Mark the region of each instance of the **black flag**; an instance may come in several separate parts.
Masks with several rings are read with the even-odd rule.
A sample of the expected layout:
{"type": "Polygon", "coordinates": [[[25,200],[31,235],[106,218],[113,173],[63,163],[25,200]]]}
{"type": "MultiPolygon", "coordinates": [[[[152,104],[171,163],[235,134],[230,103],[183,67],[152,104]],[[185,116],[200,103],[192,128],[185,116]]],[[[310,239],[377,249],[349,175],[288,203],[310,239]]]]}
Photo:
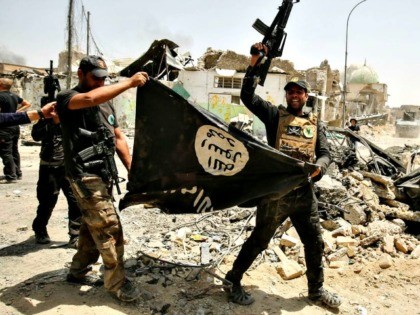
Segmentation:
{"type": "Polygon", "coordinates": [[[244,132],[228,125],[216,116],[200,107],[190,103],[169,88],[157,81],[151,79],[144,87],[138,88],[136,110],[135,133],[132,161],[127,188],[128,192],[120,202],[120,210],[135,204],[146,203],[151,204],[169,213],[198,213],[222,209],[242,204],[266,195],[275,193],[281,196],[308,180],[308,175],[314,171],[317,166],[288,157],[244,132]]]}

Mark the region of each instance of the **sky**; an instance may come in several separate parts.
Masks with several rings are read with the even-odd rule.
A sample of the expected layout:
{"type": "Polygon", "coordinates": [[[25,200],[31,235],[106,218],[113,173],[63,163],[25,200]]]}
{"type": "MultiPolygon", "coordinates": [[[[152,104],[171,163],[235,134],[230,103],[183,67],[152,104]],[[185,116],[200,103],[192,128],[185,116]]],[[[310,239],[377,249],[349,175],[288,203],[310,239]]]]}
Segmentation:
{"type": "MultiPolygon", "coordinates": [[[[328,60],[332,69],[344,72],[347,33],[347,65],[366,63],[376,71],[380,82],[388,85],[388,105],[393,107],[406,104],[420,105],[420,52],[420,0],[366,0],[351,11],[361,0],[302,0],[294,6],[285,29],[288,35],[282,58],[293,62],[297,71],[319,66],[324,59],[328,60]],[[350,13],[348,29],[346,23],[350,13]]],[[[195,61],[204,54],[209,46],[217,50],[231,50],[248,56],[251,44],[261,41],[263,36],[251,27],[257,17],[270,25],[283,0],[252,1],[248,0],[155,0],[151,1],[131,0],[74,0],[77,42],[85,51],[86,45],[86,24],[83,20],[82,9],[90,12],[90,24],[93,37],[97,45],[106,58],[138,58],[147,50],[153,40],[166,38],[178,44],[180,52],[189,51],[195,61]]],[[[57,65],[59,52],[66,49],[67,34],[66,30],[69,0],[0,0],[0,62],[16,63],[36,67],[49,67],[49,59],[57,65]]],[[[91,53],[97,52],[91,42],[91,53]]]]}

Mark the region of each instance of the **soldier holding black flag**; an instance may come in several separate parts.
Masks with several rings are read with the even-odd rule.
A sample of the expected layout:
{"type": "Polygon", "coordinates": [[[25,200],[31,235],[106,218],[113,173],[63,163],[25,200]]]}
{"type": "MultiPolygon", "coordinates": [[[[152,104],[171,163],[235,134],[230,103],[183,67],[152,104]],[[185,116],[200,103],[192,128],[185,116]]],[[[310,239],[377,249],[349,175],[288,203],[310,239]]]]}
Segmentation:
{"type": "Polygon", "coordinates": [[[139,290],[126,278],[123,259],[124,251],[124,241],[121,223],[113,203],[112,190],[112,184],[116,177],[115,170],[115,161],[108,153],[117,152],[125,167],[130,170],[131,158],[125,137],[118,127],[114,110],[109,101],[116,96],[130,88],[143,86],[148,78],[146,73],[138,72],[130,78],[111,85],[105,85],[105,80],[108,75],[107,67],[103,58],[96,56],[87,56],[81,60],[78,71],[79,84],[72,89],[59,93],[57,97],[57,112],[60,119],[63,135],[63,143],[66,173],[82,213],[82,224],[80,230],[78,250],[73,259],[67,279],[68,282],[79,283],[101,284],[102,280],[89,275],[91,265],[95,263],[101,255],[105,267],[104,278],[104,287],[122,301],[135,301],[139,296],[139,290]]]}
{"type": "MultiPolygon", "coordinates": [[[[303,112],[303,108],[307,100],[310,87],[306,81],[295,77],[285,85],[287,107],[275,106],[256,95],[254,81],[255,71],[258,67],[259,54],[252,54],[251,63],[245,75],[241,93],[241,99],[247,108],[257,116],[266,125],[267,137],[269,145],[290,156],[306,162],[316,163],[319,167],[316,171],[308,175],[308,182],[300,186],[281,198],[275,195],[269,195],[262,199],[257,208],[257,214],[256,225],[250,237],[244,244],[230,271],[226,275],[226,279],[234,284],[230,290],[230,300],[235,303],[246,305],[253,303],[255,299],[241,287],[241,279],[258,255],[267,248],[270,241],[277,229],[289,216],[304,245],[309,294],[310,300],[319,301],[331,307],[338,307],[341,303],[340,297],[323,288],[323,273],[322,258],[324,246],[320,226],[317,202],[313,189],[313,182],[320,179],[325,172],[330,162],[330,156],[326,137],[319,126],[316,114],[303,112]]],[[[253,46],[257,52],[262,51],[267,54],[267,47],[260,42],[253,46]]]]}

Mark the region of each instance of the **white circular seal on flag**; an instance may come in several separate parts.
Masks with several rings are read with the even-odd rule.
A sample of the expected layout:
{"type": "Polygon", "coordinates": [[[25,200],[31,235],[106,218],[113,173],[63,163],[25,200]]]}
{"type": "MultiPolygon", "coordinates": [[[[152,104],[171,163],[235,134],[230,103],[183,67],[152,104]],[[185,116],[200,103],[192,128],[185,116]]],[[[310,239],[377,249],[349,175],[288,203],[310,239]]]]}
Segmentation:
{"type": "Polygon", "coordinates": [[[195,141],[195,151],[199,162],[206,172],[215,175],[231,176],[236,174],[244,168],[249,159],[249,154],[244,144],[228,133],[214,126],[208,125],[203,125],[197,130],[195,141]]]}

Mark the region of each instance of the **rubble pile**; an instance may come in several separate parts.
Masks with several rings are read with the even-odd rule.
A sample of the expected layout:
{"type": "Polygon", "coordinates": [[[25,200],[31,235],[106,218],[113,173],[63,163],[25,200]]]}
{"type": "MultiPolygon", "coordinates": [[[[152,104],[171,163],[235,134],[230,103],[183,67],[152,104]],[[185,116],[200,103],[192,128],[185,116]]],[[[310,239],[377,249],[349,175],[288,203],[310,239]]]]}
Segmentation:
{"type": "Polygon", "coordinates": [[[368,172],[344,171],[340,180],[333,179],[327,174],[317,185],[320,202],[324,204],[333,204],[343,209],[341,217],[334,213],[327,215],[327,219],[322,222],[325,246],[326,262],[330,268],[338,268],[358,263],[362,265],[367,261],[377,260],[382,268],[392,266],[392,257],[407,258],[418,258],[420,253],[420,234],[415,236],[405,233],[407,222],[420,223],[420,211],[411,211],[408,205],[395,200],[396,189],[392,180],[384,176],[368,172]]]}
{"type": "MultiPolygon", "coordinates": [[[[413,207],[413,203],[402,188],[397,185],[396,179],[401,178],[401,174],[384,175],[375,171],[367,159],[356,157],[357,162],[348,168],[339,163],[347,149],[346,137],[331,142],[331,150],[335,157],[326,174],[314,187],[318,198],[324,244],[324,267],[343,270],[348,269],[359,274],[365,266],[373,264],[383,269],[393,266],[398,259],[420,259],[420,211],[413,207]]],[[[142,209],[142,220],[155,222],[152,226],[130,219],[130,211],[125,212],[124,219],[125,232],[131,240],[126,257],[126,267],[134,277],[140,277],[150,284],[161,285],[166,288],[176,282],[180,298],[187,306],[187,301],[200,298],[230,284],[224,280],[224,273],[230,268],[242,245],[249,236],[255,225],[255,208],[234,208],[198,215],[170,215],[161,213],[159,209],[142,209]],[[184,278],[184,288],[176,278],[184,278]],[[130,237],[130,231],[135,230],[136,237],[130,237]]],[[[305,271],[304,249],[297,232],[288,219],[278,230],[269,247],[252,265],[251,269],[265,262],[274,268],[283,280],[290,280],[304,275],[305,271]]],[[[419,148],[406,146],[401,148],[389,148],[389,154],[400,160],[403,155],[409,156],[419,148]]],[[[153,294],[148,298],[154,302],[153,294]]],[[[169,309],[171,305],[160,305],[169,309]]]]}
{"type": "MultiPolygon", "coordinates": [[[[241,55],[229,50],[225,51],[208,48],[206,52],[198,59],[197,67],[206,70],[215,68],[235,70],[239,72],[245,72],[249,64],[250,60],[249,56],[241,55]]],[[[270,65],[270,71],[283,72],[289,74],[290,76],[303,75],[299,71],[295,70],[294,65],[291,61],[278,58],[274,58],[270,65]]]]}
{"type": "MultiPolygon", "coordinates": [[[[387,268],[393,265],[394,258],[418,259],[420,255],[420,235],[406,233],[407,221],[420,223],[420,212],[411,211],[409,206],[395,200],[394,188],[391,180],[383,176],[368,172],[346,171],[340,172],[334,163],[328,174],[335,174],[333,179],[332,175],[327,175],[315,185],[319,196],[323,235],[325,245],[324,254],[324,265],[328,268],[352,268],[355,273],[359,273],[368,262],[376,262],[380,268],[387,268]]],[[[157,209],[150,209],[156,222],[154,230],[144,230],[139,237],[131,240],[131,253],[127,253],[128,259],[125,266],[137,277],[147,277],[146,282],[165,286],[172,285],[174,277],[183,277],[186,281],[206,279],[207,287],[206,291],[228,285],[224,280],[224,268],[230,265],[255,225],[255,208],[234,208],[200,215],[172,215],[171,223],[159,221],[166,216],[157,209]]],[[[305,266],[303,246],[295,229],[288,219],[279,229],[270,246],[253,264],[253,269],[264,261],[273,266],[284,280],[293,279],[305,274],[305,266]]],[[[185,299],[192,299],[206,292],[193,292],[185,299]]],[[[129,216],[123,225],[142,225],[129,220],[129,216]]]]}

